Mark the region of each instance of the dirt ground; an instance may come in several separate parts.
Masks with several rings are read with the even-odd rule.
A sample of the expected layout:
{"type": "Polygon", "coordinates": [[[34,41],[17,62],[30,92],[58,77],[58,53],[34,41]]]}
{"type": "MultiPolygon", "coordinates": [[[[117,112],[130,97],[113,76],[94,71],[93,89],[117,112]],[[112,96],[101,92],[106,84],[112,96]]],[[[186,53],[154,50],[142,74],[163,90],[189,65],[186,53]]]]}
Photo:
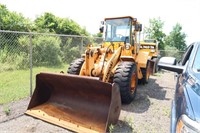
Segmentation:
{"type": "MultiPolygon", "coordinates": [[[[146,133],[169,133],[170,125],[170,111],[172,98],[173,98],[175,83],[174,73],[166,72],[162,72],[150,77],[149,83],[145,85],[138,85],[138,89],[136,98],[131,104],[127,105],[122,105],[122,109],[118,123],[111,128],[110,131],[115,132],[123,132],[146,133]]],[[[33,133],[31,132],[38,133],[61,133],[72,132],[70,131],[59,127],[31,117],[24,114],[28,105],[30,98],[26,98],[19,101],[11,103],[4,105],[0,105],[0,133],[8,133],[12,132],[17,133],[33,133]],[[10,115],[6,115],[7,112],[10,115]]]]}

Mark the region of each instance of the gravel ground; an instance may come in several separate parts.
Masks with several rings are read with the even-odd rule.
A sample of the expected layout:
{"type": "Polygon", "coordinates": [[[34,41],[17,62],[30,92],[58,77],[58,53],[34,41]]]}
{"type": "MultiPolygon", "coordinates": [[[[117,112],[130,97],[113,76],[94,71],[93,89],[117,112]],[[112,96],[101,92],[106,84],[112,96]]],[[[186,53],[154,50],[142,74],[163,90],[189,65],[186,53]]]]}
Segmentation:
{"type": "MultiPolygon", "coordinates": [[[[118,123],[110,130],[113,132],[124,132],[147,133],[169,133],[170,125],[170,114],[171,102],[173,97],[175,84],[174,73],[166,72],[162,73],[159,73],[155,76],[151,76],[148,84],[144,85],[139,85],[137,95],[135,100],[131,104],[127,105],[123,105],[118,123]]],[[[4,105],[0,105],[0,132],[6,132],[25,133],[29,132],[40,133],[59,133],[70,132],[70,131],[37,119],[31,117],[24,114],[28,105],[30,98],[26,98],[19,101],[11,103],[4,105]],[[10,114],[6,116],[6,112],[10,114]]]]}

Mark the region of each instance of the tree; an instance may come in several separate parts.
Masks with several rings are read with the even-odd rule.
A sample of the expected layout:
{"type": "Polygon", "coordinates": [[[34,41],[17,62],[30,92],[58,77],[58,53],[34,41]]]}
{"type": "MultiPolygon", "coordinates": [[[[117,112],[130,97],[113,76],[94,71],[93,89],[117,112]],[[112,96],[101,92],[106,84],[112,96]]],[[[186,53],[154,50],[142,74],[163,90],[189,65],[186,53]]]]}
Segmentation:
{"type": "MultiPolygon", "coordinates": [[[[9,11],[6,7],[5,5],[1,5],[0,3],[0,30],[20,31],[24,31],[26,32],[31,30],[32,28],[32,24],[30,20],[24,17],[23,16],[23,15],[18,13],[9,11]]],[[[12,33],[6,33],[2,32],[0,35],[0,41],[3,42],[0,46],[1,49],[5,49],[5,48],[9,49],[9,52],[14,52],[17,50],[12,48],[14,45],[18,46],[18,41],[17,39],[23,34],[15,34],[14,37],[12,33]],[[12,42],[11,40],[12,37],[12,42]]]]}
{"type": "Polygon", "coordinates": [[[186,38],[186,34],[183,32],[182,31],[182,26],[178,23],[172,28],[174,29],[170,32],[169,37],[168,35],[165,39],[165,45],[167,45],[171,47],[175,47],[177,49],[181,51],[185,50],[186,46],[187,47],[185,39],[186,38]]]}
{"type": "Polygon", "coordinates": [[[149,22],[149,27],[145,27],[144,32],[149,35],[148,38],[151,39],[156,39],[159,43],[158,47],[160,48],[158,49],[164,49],[164,43],[163,41],[165,36],[166,36],[164,32],[161,30],[163,30],[164,22],[160,20],[162,19],[159,18],[152,18],[154,19],[150,19],[149,22]]]}
{"type": "Polygon", "coordinates": [[[35,30],[39,32],[48,32],[60,34],[75,35],[82,35],[86,36],[89,35],[85,28],[80,27],[80,25],[76,23],[76,22],[72,20],[67,18],[63,18],[57,17],[51,13],[46,12],[44,15],[42,15],[36,18],[35,22],[34,20],[35,26],[35,30]]]}
{"type": "Polygon", "coordinates": [[[24,15],[15,12],[11,12],[7,9],[5,5],[1,5],[0,3],[0,29],[3,30],[19,31],[27,31],[31,30],[31,25],[32,25],[30,20],[24,17],[22,16],[24,15]]]}
{"type": "Polygon", "coordinates": [[[55,33],[55,31],[58,26],[58,18],[54,15],[50,13],[44,13],[44,15],[42,15],[36,18],[34,22],[35,26],[35,30],[38,32],[51,32],[55,33]]]}

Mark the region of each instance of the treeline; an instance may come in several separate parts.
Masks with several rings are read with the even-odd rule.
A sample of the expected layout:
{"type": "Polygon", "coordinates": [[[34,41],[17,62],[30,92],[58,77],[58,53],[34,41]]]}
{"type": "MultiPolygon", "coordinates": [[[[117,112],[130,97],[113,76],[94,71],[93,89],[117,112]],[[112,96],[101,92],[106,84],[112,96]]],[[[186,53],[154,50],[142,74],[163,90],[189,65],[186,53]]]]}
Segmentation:
{"type": "Polygon", "coordinates": [[[23,69],[29,67],[30,49],[30,40],[32,44],[32,57],[33,66],[58,66],[63,64],[69,63],[76,58],[81,56],[80,49],[82,44],[87,44],[94,41],[91,37],[90,39],[89,34],[83,26],[83,28],[78,24],[74,21],[68,18],[61,18],[56,16],[51,13],[44,13],[43,15],[39,16],[33,21],[30,20],[19,13],[9,11],[5,5],[0,5],[0,30],[18,31],[43,33],[58,34],[71,35],[88,36],[84,38],[77,37],[55,36],[50,35],[32,34],[30,37],[30,34],[15,33],[7,32],[0,32],[0,71],[4,70],[23,69]]]}
{"type": "Polygon", "coordinates": [[[88,36],[90,34],[85,30],[87,29],[83,28],[78,24],[74,21],[68,18],[61,18],[56,16],[51,13],[44,13],[43,15],[39,16],[33,21],[32,21],[29,19],[24,17],[22,14],[14,12],[9,11],[5,5],[1,5],[0,3],[0,29],[3,30],[19,31],[30,32],[38,32],[47,33],[45,32],[60,34],[80,35],[88,36]]]}
{"type": "Polygon", "coordinates": [[[175,53],[179,51],[184,51],[186,48],[187,47],[186,42],[186,33],[183,32],[181,24],[177,23],[174,25],[171,31],[168,35],[163,31],[164,23],[160,18],[154,18],[149,20],[149,26],[144,28],[144,33],[147,35],[146,38],[149,38],[158,40],[159,44],[159,46],[158,44],[160,50],[170,50],[175,52],[175,53]]]}

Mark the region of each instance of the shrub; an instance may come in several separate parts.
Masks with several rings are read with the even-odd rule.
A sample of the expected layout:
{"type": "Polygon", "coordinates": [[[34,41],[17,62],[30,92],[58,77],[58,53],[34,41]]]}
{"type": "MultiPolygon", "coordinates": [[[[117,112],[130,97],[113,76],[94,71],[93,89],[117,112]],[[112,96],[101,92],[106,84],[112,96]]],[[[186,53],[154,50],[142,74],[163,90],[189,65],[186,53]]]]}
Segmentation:
{"type": "Polygon", "coordinates": [[[81,39],[67,38],[65,43],[63,47],[62,48],[62,53],[63,51],[62,58],[65,63],[70,63],[75,59],[79,57],[81,57],[80,48],[79,48],[81,44],[81,39]]]}
{"type": "MultiPolygon", "coordinates": [[[[34,35],[32,39],[32,58],[33,66],[60,66],[62,63],[61,58],[61,54],[60,45],[61,41],[59,37],[49,36],[34,35]]],[[[29,37],[23,37],[19,39],[20,46],[24,49],[26,49],[30,47],[30,42],[29,37]]]]}

